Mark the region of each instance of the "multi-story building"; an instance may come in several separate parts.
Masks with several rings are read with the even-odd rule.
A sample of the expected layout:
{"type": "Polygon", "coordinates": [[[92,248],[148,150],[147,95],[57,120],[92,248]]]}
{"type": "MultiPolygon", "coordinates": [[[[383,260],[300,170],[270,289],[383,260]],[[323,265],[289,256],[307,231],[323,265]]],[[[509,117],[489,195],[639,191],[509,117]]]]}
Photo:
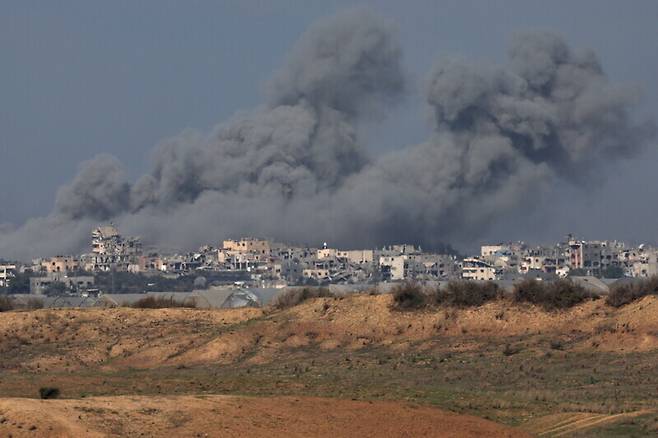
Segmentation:
{"type": "Polygon", "coordinates": [[[60,256],[62,255],[40,260],[40,266],[41,270],[50,273],[62,272],[63,273],[69,272],[76,271],[80,269],[80,261],[77,257],[71,256],[60,256]]]}
{"type": "Polygon", "coordinates": [[[658,275],[658,253],[654,252],[646,252],[646,254],[637,261],[633,262],[631,266],[631,275],[634,277],[650,277],[658,275]]]}
{"type": "Polygon", "coordinates": [[[15,277],[16,271],[17,268],[15,264],[0,264],[0,287],[4,288],[9,286],[11,279],[15,277]]]}
{"type": "Polygon", "coordinates": [[[271,248],[270,242],[268,240],[252,238],[242,238],[239,240],[224,240],[222,246],[223,250],[241,253],[255,253],[263,255],[269,255],[271,248]]]}
{"type": "Polygon", "coordinates": [[[462,278],[466,280],[488,281],[495,280],[497,276],[497,273],[495,267],[484,261],[478,258],[465,258],[462,262],[462,278]]]}
{"type": "Polygon", "coordinates": [[[407,260],[407,255],[387,255],[379,257],[379,266],[384,279],[394,281],[404,280],[406,278],[405,271],[405,263],[407,260]]]}
{"type": "Polygon", "coordinates": [[[130,237],[124,238],[114,225],[98,227],[92,231],[92,253],[82,257],[81,263],[86,270],[93,271],[108,271],[112,270],[123,271],[128,271],[131,265],[139,265],[139,258],[142,254],[142,245],[140,239],[136,237],[130,237]]]}
{"type": "Polygon", "coordinates": [[[594,274],[600,271],[601,265],[602,246],[601,242],[593,242],[570,240],[568,244],[569,265],[571,269],[585,269],[590,271],[594,274]]]}

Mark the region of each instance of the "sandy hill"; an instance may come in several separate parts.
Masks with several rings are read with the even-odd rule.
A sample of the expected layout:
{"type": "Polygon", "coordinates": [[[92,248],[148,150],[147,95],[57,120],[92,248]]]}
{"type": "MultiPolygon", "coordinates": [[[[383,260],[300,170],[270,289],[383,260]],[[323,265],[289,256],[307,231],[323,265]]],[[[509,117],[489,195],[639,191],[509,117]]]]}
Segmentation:
{"type": "Polygon", "coordinates": [[[477,348],[477,339],[496,339],[501,342],[518,336],[551,335],[568,343],[570,349],[595,349],[599,351],[628,352],[648,351],[658,348],[658,297],[648,297],[619,309],[609,307],[601,300],[589,302],[566,311],[546,312],[538,308],[501,301],[470,309],[445,308],[429,311],[402,312],[390,309],[391,295],[353,295],[340,298],[324,298],[312,300],[287,310],[269,313],[259,309],[216,310],[174,309],[149,310],[124,308],[104,309],[71,309],[0,313],[0,353],[6,358],[0,365],[3,369],[26,370],[70,370],[94,365],[114,369],[130,367],[145,368],[213,363],[230,363],[248,357],[253,364],[271,361],[283,350],[313,346],[323,350],[343,349],[356,350],[373,345],[386,346],[398,350],[432,348],[432,341],[444,337],[467,335],[477,348]]]}

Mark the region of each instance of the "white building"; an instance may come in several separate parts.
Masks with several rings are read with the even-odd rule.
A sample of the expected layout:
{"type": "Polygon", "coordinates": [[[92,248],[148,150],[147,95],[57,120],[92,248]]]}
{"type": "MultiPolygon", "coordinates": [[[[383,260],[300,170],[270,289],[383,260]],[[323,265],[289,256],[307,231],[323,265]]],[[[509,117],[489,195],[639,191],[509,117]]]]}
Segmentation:
{"type": "Polygon", "coordinates": [[[15,275],[16,269],[16,265],[10,264],[0,264],[0,287],[8,287],[11,280],[15,275]]]}
{"type": "Polygon", "coordinates": [[[495,267],[484,261],[477,258],[465,258],[462,263],[462,278],[468,280],[490,281],[496,279],[496,271],[495,267]]]}
{"type": "Polygon", "coordinates": [[[381,270],[385,273],[385,277],[387,277],[392,281],[405,280],[405,264],[407,257],[406,255],[399,255],[397,256],[380,256],[379,261],[379,265],[381,270]]]}

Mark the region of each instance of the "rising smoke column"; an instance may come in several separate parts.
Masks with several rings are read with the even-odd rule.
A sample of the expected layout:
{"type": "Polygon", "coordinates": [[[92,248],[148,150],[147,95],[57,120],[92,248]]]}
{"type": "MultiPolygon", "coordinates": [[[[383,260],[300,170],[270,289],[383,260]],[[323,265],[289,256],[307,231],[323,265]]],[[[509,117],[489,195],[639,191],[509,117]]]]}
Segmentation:
{"type": "Polygon", "coordinates": [[[390,26],[364,11],[345,13],[310,27],[270,83],[267,103],[251,111],[239,113],[207,134],[189,131],[163,143],[154,152],[154,169],[131,186],[126,181],[119,163],[105,156],[85,164],[73,182],[59,191],[55,211],[46,218],[32,220],[0,241],[0,254],[27,248],[30,252],[77,251],[95,222],[112,219],[125,231],[142,235],[148,244],[188,248],[223,238],[255,234],[299,243],[329,240],[340,246],[370,246],[395,241],[408,241],[432,246],[442,242],[469,239],[495,220],[529,206],[558,179],[586,185],[610,159],[630,157],[642,150],[654,133],[653,125],[634,123],[628,114],[636,99],[634,91],[608,82],[594,53],[570,48],[558,35],[533,31],[513,38],[509,66],[484,65],[457,59],[440,61],[428,77],[425,97],[432,114],[433,132],[427,142],[371,158],[357,142],[356,127],[360,121],[399,99],[405,88],[399,47],[390,26]]]}
{"type": "Polygon", "coordinates": [[[547,32],[525,32],[514,37],[509,53],[509,67],[484,65],[457,59],[444,60],[436,65],[428,80],[426,98],[433,115],[434,133],[427,142],[380,158],[369,167],[348,181],[338,194],[340,205],[350,205],[350,229],[359,229],[373,244],[393,235],[397,239],[433,245],[441,241],[474,239],[494,220],[512,215],[520,209],[532,208],[537,199],[559,179],[587,185],[609,162],[638,154],[656,134],[652,123],[635,124],[628,115],[637,98],[635,90],[611,84],[606,78],[597,57],[591,51],[571,49],[560,36],[547,32]]]}
{"type": "Polygon", "coordinates": [[[356,140],[355,124],[375,108],[397,101],[403,91],[404,83],[400,62],[401,52],[391,27],[361,10],[320,22],[307,31],[293,49],[286,64],[276,73],[269,86],[269,103],[252,111],[236,115],[232,120],[220,125],[208,136],[190,134],[179,137],[161,146],[156,153],[154,171],[138,182],[133,191],[133,206],[138,209],[151,204],[166,206],[193,201],[206,191],[241,194],[245,196],[280,196],[290,199],[339,186],[346,176],[359,171],[366,161],[365,151],[360,148],[356,140]]]}

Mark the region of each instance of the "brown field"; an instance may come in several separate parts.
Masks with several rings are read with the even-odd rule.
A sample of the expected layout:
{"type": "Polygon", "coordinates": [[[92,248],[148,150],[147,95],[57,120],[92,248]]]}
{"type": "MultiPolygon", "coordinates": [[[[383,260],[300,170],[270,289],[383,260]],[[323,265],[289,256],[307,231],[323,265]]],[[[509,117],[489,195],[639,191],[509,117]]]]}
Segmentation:
{"type": "Polygon", "coordinates": [[[446,437],[472,436],[505,437],[525,437],[529,434],[476,417],[451,413],[430,407],[383,401],[369,402],[325,398],[291,397],[254,397],[209,395],[205,396],[122,396],[61,400],[0,399],[0,410],[6,418],[0,426],[2,435],[55,437],[84,436],[216,436],[238,437],[249,436],[265,437],[316,436],[328,437],[345,436],[431,436],[439,433],[446,437]]]}
{"type": "Polygon", "coordinates": [[[147,435],[195,436],[268,435],[375,435],[385,426],[386,435],[414,436],[432,434],[447,436],[510,434],[526,431],[538,436],[655,436],[658,430],[658,297],[648,297],[618,309],[607,306],[603,300],[591,301],[567,311],[551,312],[502,300],[473,309],[444,308],[406,312],[391,310],[391,295],[353,295],[348,297],[315,299],[286,310],[108,309],[73,309],[0,312],[0,433],[54,436],[75,436],[78,430],[135,437],[138,427],[147,435]],[[58,387],[61,400],[38,400],[40,387],[58,387]],[[33,415],[45,409],[52,417],[33,415]],[[212,415],[214,409],[232,415],[212,415]]]}

